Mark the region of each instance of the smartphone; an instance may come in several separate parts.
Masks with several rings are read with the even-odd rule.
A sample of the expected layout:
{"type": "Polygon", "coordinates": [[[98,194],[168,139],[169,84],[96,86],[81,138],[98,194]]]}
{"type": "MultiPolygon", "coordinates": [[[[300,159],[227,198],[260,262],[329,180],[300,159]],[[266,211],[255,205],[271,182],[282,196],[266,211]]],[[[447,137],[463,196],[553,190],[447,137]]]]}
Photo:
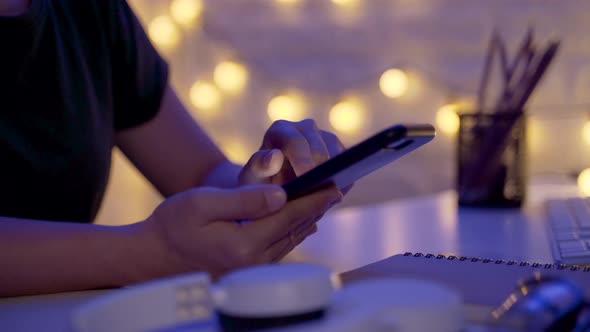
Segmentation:
{"type": "Polygon", "coordinates": [[[435,130],[433,126],[428,124],[410,125],[397,124],[384,130],[333,157],[298,177],[286,183],[282,187],[286,191],[288,200],[296,199],[328,185],[334,185],[340,189],[345,188],[364,176],[384,166],[427,143],[435,137],[435,130]]]}

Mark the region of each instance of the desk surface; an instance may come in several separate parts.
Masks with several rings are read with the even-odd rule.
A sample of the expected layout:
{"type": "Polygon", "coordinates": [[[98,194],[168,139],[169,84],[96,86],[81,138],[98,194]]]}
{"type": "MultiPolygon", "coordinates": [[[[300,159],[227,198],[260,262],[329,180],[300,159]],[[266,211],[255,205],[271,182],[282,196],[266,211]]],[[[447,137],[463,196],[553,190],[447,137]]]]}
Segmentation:
{"type": "MultiPolygon", "coordinates": [[[[438,253],[515,260],[549,262],[553,260],[545,228],[545,221],[542,203],[546,198],[572,196],[579,194],[573,181],[562,178],[543,178],[531,182],[527,203],[523,209],[491,209],[457,208],[455,192],[449,191],[423,197],[400,200],[378,205],[344,208],[329,213],[319,224],[320,231],[308,239],[288,257],[292,260],[302,260],[326,265],[338,272],[354,269],[399,253],[408,252],[438,253]]],[[[0,300],[0,329],[14,331],[38,331],[42,325],[44,331],[64,331],[69,312],[75,306],[103,292],[79,292],[72,293],[5,299],[0,300]]]]}
{"type": "Polygon", "coordinates": [[[564,177],[544,177],[530,182],[526,205],[522,209],[474,208],[459,208],[455,191],[447,191],[427,196],[394,201],[377,205],[339,209],[326,216],[318,225],[319,231],[299,246],[290,257],[293,259],[324,264],[339,272],[351,270],[399,253],[416,252],[537,262],[552,262],[553,258],[547,236],[543,203],[548,198],[579,196],[577,187],[572,180],[564,177]]]}

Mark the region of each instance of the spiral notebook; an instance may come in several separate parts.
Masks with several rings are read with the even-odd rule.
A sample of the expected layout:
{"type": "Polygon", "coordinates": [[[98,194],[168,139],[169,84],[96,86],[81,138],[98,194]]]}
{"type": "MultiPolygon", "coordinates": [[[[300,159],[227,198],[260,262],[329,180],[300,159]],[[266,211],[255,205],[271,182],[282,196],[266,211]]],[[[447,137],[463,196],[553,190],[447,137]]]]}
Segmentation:
{"type": "Polygon", "coordinates": [[[494,307],[502,303],[518,285],[520,281],[531,278],[537,273],[546,276],[554,276],[568,279],[574,282],[584,290],[586,296],[590,298],[590,267],[560,264],[546,264],[462,257],[415,253],[407,253],[394,256],[342,274],[341,279],[345,283],[363,279],[388,277],[411,278],[423,279],[444,284],[455,289],[461,293],[466,304],[494,307]]]}

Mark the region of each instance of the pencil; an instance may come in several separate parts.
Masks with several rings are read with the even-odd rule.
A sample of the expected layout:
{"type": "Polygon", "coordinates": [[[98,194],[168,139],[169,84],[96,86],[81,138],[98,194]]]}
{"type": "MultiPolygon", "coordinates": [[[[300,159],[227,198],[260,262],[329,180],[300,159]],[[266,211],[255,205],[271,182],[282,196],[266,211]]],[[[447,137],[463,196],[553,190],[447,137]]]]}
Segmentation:
{"type": "Polygon", "coordinates": [[[488,48],[486,54],[484,65],[484,69],[481,77],[480,84],[478,90],[478,112],[483,112],[486,107],[486,96],[488,85],[490,78],[492,70],[495,55],[497,47],[497,40],[499,40],[499,36],[496,30],[494,29],[491,37],[488,43],[488,48]]]}
{"type": "Polygon", "coordinates": [[[515,101],[513,105],[510,106],[514,109],[522,109],[525,105],[533,91],[540,81],[551,63],[557,52],[559,48],[560,44],[558,41],[551,41],[541,56],[536,66],[531,71],[527,73],[528,79],[526,83],[522,90],[521,88],[522,94],[515,101]]]}
{"type": "Polygon", "coordinates": [[[520,46],[514,60],[508,69],[508,74],[506,79],[503,93],[496,107],[496,111],[511,111],[509,106],[511,101],[514,96],[514,90],[524,83],[525,76],[529,69],[530,64],[535,52],[532,45],[533,37],[533,31],[531,27],[528,27],[527,33],[520,46]]]}

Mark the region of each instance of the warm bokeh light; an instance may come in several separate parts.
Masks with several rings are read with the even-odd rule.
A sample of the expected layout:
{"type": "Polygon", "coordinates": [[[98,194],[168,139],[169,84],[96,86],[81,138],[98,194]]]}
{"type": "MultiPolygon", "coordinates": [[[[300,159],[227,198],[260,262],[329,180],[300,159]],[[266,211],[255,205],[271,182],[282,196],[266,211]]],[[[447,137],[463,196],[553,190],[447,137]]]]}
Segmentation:
{"type": "Polygon", "coordinates": [[[227,61],[219,64],[215,67],[214,74],[214,80],[216,84],[222,91],[227,92],[231,94],[237,94],[243,91],[247,83],[248,77],[248,72],[246,68],[241,64],[235,62],[227,61]]]}
{"type": "Polygon", "coordinates": [[[590,121],[586,121],[582,129],[582,133],[583,137],[585,143],[590,145],[590,121]]]}
{"type": "Polygon", "coordinates": [[[221,96],[219,91],[216,86],[210,83],[202,81],[196,81],[191,87],[189,93],[189,97],[192,104],[196,107],[201,110],[207,111],[210,113],[218,107],[221,102],[221,96]]]}
{"type": "Polygon", "coordinates": [[[339,6],[346,7],[353,7],[359,4],[359,0],[331,0],[332,3],[339,6]]]}
{"type": "Polygon", "coordinates": [[[244,164],[248,161],[251,156],[251,154],[248,150],[247,146],[239,139],[233,138],[222,140],[220,145],[222,150],[231,161],[238,163],[244,164]]]}
{"type": "Polygon", "coordinates": [[[590,196],[590,168],[587,168],[582,171],[579,175],[577,180],[578,188],[582,195],[586,196],[590,196]]]}
{"type": "Polygon", "coordinates": [[[202,0],[172,0],[170,7],[170,12],[173,19],[178,23],[186,27],[192,27],[196,23],[202,12],[203,7],[202,0]]]}
{"type": "Polygon", "coordinates": [[[528,152],[533,153],[538,153],[542,152],[544,147],[543,144],[544,130],[542,125],[538,119],[531,117],[526,117],[526,141],[528,152]]]}
{"type": "Polygon", "coordinates": [[[358,101],[347,100],[338,103],[331,108],[329,115],[329,121],[333,128],[340,132],[348,134],[354,134],[359,132],[364,125],[365,119],[365,110],[362,104],[358,101]]]}
{"type": "Polygon", "coordinates": [[[459,129],[460,121],[458,113],[460,106],[455,103],[451,103],[443,105],[439,108],[436,114],[436,123],[437,129],[445,134],[450,135],[455,135],[459,129]]]}
{"type": "Polygon", "coordinates": [[[384,95],[390,98],[398,98],[404,95],[407,91],[409,87],[409,79],[407,74],[402,70],[394,68],[385,71],[381,76],[379,81],[379,85],[381,90],[384,95]]]}
{"type": "Polygon", "coordinates": [[[148,29],[148,33],[151,39],[159,48],[164,49],[171,49],[175,47],[178,43],[180,39],[180,34],[178,29],[172,20],[167,16],[162,15],[154,18],[149,24],[148,29]]]}
{"type": "Polygon", "coordinates": [[[291,121],[298,121],[303,119],[305,115],[305,106],[303,100],[300,96],[293,94],[287,95],[282,95],[272,98],[268,105],[267,111],[269,117],[272,121],[276,121],[281,119],[291,121]]]}
{"type": "Polygon", "coordinates": [[[281,4],[285,4],[289,5],[298,3],[301,0],[275,0],[276,2],[281,4]]]}

